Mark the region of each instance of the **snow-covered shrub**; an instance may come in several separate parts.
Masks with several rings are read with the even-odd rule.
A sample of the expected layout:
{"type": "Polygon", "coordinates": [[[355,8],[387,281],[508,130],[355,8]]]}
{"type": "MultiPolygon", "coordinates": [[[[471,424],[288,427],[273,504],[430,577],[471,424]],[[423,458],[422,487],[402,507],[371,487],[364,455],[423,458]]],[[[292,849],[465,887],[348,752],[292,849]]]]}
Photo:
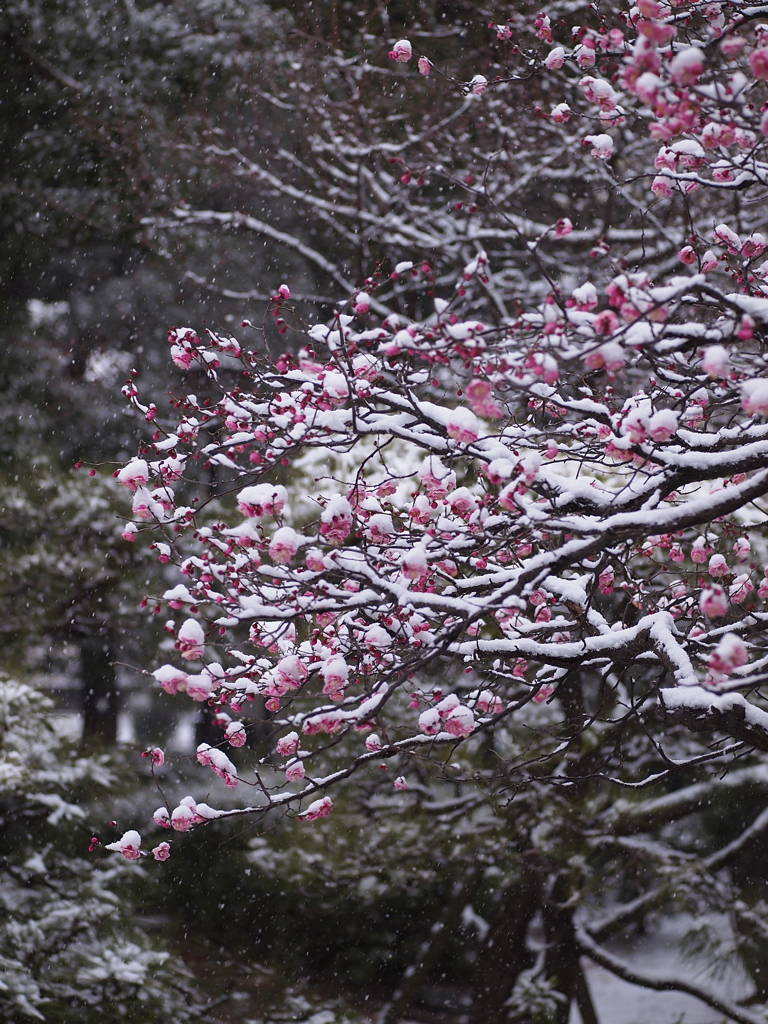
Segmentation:
{"type": "Polygon", "coordinates": [[[8,1021],[85,1022],[186,1020],[192,1003],[187,975],[176,965],[171,955],[153,943],[133,921],[131,892],[141,868],[89,853],[87,802],[113,792],[118,779],[105,758],[79,757],[56,730],[50,700],[25,683],[0,678],[0,1019],[8,1021]]]}

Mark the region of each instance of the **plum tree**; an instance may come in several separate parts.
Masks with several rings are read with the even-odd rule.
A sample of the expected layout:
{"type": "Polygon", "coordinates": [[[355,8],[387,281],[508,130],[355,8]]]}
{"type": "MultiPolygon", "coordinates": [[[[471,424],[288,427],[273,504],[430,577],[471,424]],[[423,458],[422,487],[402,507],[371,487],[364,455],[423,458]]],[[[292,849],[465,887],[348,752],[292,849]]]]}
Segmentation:
{"type": "MultiPolygon", "coordinates": [[[[133,493],[130,537],[148,537],[175,580],[159,600],[177,656],[151,673],[166,693],[209,705],[222,729],[221,743],[199,745],[196,758],[225,784],[218,807],[190,796],[157,810],[156,825],[183,833],[218,818],[288,815],[299,829],[334,813],[334,791],[385,820],[409,807],[424,820],[422,855],[436,833],[470,835],[452,854],[457,890],[384,1015],[393,1022],[435,961],[468,892],[479,886],[490,917],[474,941],[475,1019],[566,1020],[574,1000],[585,1023],[597,1020],[580,958],[587,957],[636,984],[691,993],[733,1021],[756,1022],[761,1013],[679,978],[646,976],[605,948],[605,939],[659,907],[731,915],[733,948],[753,975],[752,1003],[765,1004],[760,889],[748,886],[745,864],[768,823],[762,797],[768,718],[764,705],[768,395],[764,340],[768,303],[758,209],[768,177],[768,31],[761,6],[643,1],[628,13],[555,5],[523,26],[495,22],[490,37],[514,43],[506,75],[495,76],[496,55],[459,88],[479,122],[487,105],[500,132],[511,83],[528,76],[532,95],[550,93],[557,102],[528,114],[550,140],[537,159],[574,180],[574,151],[594,168],[604,214],[598,226],[575,227],[561,204],[546,222],[515,221],[498,276],[481,233],[464,236],[476,248],[449,283],[441,244],[434,245],[441,273],[406,235],[390,271],[381,263],[340,299],[328,323],[305,323],[286,284],[269,301],[273,328],[297,343],[274,357],[220,331],[171,330],[171,359],[201,385],[174,399],[178,416],[161,424],[132,381],[124,392],[156,431],[117,476],[133,493]],[[273,750],[244,758],[250,701],[266,700],[273,750]],[[704,799],[711,802],[719,828],[691,827],[704,799]],[[241,785],[252,793],[243,804],[224,793],[241,785]],[[734,791],[751,797],[725,813],[734,791]]],[[[504,163],[474,150],[465,131],[459,161],[486,169],[463,182],[473,202],[503,211],[504,163]]],[[[388,44],[393,64],[411,69],[419,49],[403,38],[388,44]]],[[[440,70],[427,52],[410,72],[413,91],[440,70]]],[[[141,837],[133,830],[110,848],[140,857],[141,837]]],[[[431,227],[429,202],[413,212],[431,227]]]]}

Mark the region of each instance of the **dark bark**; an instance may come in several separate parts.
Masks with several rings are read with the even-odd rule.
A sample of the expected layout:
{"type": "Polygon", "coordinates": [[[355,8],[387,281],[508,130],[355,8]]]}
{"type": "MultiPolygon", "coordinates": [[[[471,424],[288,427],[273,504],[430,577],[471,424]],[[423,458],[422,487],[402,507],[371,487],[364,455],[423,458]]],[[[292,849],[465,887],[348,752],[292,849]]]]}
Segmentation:
{"type": "Polygon", "coordinates": [[[83,722],[82,745],[87,748],[115,745],[117,737],[118,693],[112,646],[109,636],[96,634],[80,640],[83,722]]]}
{"type": "Polygon", "coordinates": [[[547,946],[546,959],[546,973],[553,981],[557,990],[566,998],[559,1006],[556,1024],[569,1024],[571,1003],[575,1000],[584,1024],[599,1024],[580,960],[580,954],[573,921],[573,909],[570,904],[567,881],[560,875],[556,880],[549,898],[543,905],[543,921],[547,946]]]}
{"type": "Polygon", "coordinates": [[[492,917],[484,946],[478,957],[473,979],[473,1005],[472,1020],[477,1024],[501,1024],[506,1018],[505,1004],[511,995],[517,978],[522,971],[532,965],[533,957],[525,941],[530,923],[539,906],[540,896],[537,879],[532,875],[525,875],[499,893],[495,912],[492,917]]]}

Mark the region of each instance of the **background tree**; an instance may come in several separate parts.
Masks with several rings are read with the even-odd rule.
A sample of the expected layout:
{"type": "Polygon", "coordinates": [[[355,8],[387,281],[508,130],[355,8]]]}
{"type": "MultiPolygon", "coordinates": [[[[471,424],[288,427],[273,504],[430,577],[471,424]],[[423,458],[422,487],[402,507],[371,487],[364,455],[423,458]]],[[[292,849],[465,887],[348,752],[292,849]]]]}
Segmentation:
{"type": "Polygon", "coordinates": [[[123,863],[94,862],[87,852],[88,836],[84,805],[116,793],[116,768],[103,758],[78,758],[50,723],[52,703],[26,684],[4,679],[0,684],[0,776],[2,780],[0,815],[3,854],[0,860],[0,901],[3,911],[0,927],[0,1018],[10,1021],[135,1021],[186,1020],[198,1010],[187,973],[131,921],[140,868],[123,863]]]}

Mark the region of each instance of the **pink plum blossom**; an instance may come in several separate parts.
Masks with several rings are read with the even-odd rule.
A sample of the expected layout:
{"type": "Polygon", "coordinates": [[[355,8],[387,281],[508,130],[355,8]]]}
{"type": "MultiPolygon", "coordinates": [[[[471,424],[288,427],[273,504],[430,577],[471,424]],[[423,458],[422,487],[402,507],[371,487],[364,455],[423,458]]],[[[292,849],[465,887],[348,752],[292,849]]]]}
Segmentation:
{"type": "Polygon", "coordinates": [[[677,52],[670,65],[670,78],[676,83],[684,85],[694,85],[703,72],[705,60],[703,52],[695,47],[690,47],[677,52]]]}
{"type": "Polygon", "coordinates": [[[293,731],[278,739],[276,746],[276,752],[283,757],[292,756],[298,750],[300,739],[298,733],[293,731]]]}
{"type": "Polygon", "coordinates": [[[133,458],[118,472],[117,477],[118,481],[131,490],[135,492],[137,488],[146,484],[149,478],[149,470],[146,460],[139,458],[133,458]]]}
{"type": "Polygon", "coordinates": [[[195,813],[194,808],[183,802],[171,812],[170,820],[172,828],[176,831],[184,832],[188,830],[197,823],[198,819],[195,813]]]}
{"type": "Polygon", "coordinates": [[[749,539],[745,537],[739,537],[734,543],[732,547],[738,561],[743,562],[749,559],[752,549],[749,539]]]}
{"type": "Polygon", "coordinates": [[[406,62],[410,60],[412,56],[412,47],[410,42],[406,39],[400,39],[394,44],[393,48],[389,53],[389,58],[394,61],[399,62],[406,62]]]}
{"type": "Polygon", "coordinates": [[[741,638],[730,631],[724,635],[708,660],[708,665],[714,679],[719,679],[729,676],[735,669],[741,667],[747,663],[749,659],[747,646],[741,638]]]}
{"type": "Polygon", "coordinates": [[[267,515],[277,516],[283,511],[287,498],[286,489],[281,485],[259,484],[243,488],[239,493],[237,501],[238,508],[244,515],[255,518],[261,518],[267,515]]]}
{"type": "Polygon", "coordinates": [[[273,536],[269,545],[269,554],[273,561],[282,564],[288,564],[296,554],[302,542],[302,536],[290,527],[285,526],[278,529],[273,536]]]}
{"type": "Polygon", "coordinates": [[[702,362],[702,368],[709,377],[721,379],[727,376],[730,366],[730,359],[728,351],[722,346],[718,345],[712,345],[705,350],[702,362]]]}
{"type": "Polygon", "coordinates": [[[741,387],[742,393],[741,405],[745,412],[768,419],[768,379],[762,378],[756,378],[744,382],[741,387]]]}
{"type": "Polygon", "coordinates": [[[707,544],[705,537],[698,537],[694,542],[691,549],[691,558],[694,563],[699,564],[705,563],[711,553],[711,549],[707,544]]]}
{"type": "Polygon", "coordinates": [[[759,47],[750,54],[748,59],[750,68],[754,77],[760,80],[768,80],[768,47],[759,47]]]}
{"type": "Polygon", "coordinates": [[[540,686],[536,693],[531,698],[534,703],[544,703],[555,693],[555,687],[549,684],[545,684],[540,686]]]}
{"type": "Polygon", "coordinates": [[[299,781],[304,778],[306,773],[303,761],[297,760],[288,765],[285,769],[285,773],[287,781],[292,782],[299,781]]]}
{"type": "Polygon", "coordinates": [[[205,634],[199,622],[194,619],[187,619],[180,628],[177,635],[176,648],[180,653],[182,658],[186,660],[196,660],[202,657],[205,649],[205,634]]]}
{"type": "Polygon", "coordinates": [[[449,712],[445,718],[444,723],[444,730],[453,736],[462,737],[468,736],[475,728],[475,722],[474,715],[471,709],[463,705],[458,705],[449,712]]]}
{"type": "Polygon", "coordinates": [[[327,504],[321,514],[320,533],[330,541],[341,543],[347,538],[353,526],[352,510],[348,500],[341,495],[335,495],[327,504]]]}
{"type": "Polygon", "coordinates": [[[162,842],[151,851],[152,852],[154,859],[161,862],[169,859],[170,855],[170,844],[167,842],[162,842]]]}
{"type": "Polygon", "coordinates": [[[241,747],[245,745],[247,737],[245,726],[239,721],[233,721],[226,726],[225,731],[225,737],[232,747],[241,747]]]}
{"type": "Polygon", "coordinates": [[[171,828],[171,820],[170,815],[166,807],[163,806],[155,810],[153,814],[153,821],[159,826],[163,828],[171,828]]]}
{"type": "Polygon", "coordinates": [[[401,570],[406,578],[412,580],[418,580],[424,577],[428,571],[428,563],[426,553],[423,547],[417,546],[404,553],[401,560],[401,570]]]}
{"type": "Polygon", "coordinates": [[[336,654],[328,658],[321,666],[321,672],[324,682],[323,689],[323,693],[328,694],[333,694],[343,689],[347,683],[349,675],[349,666],[342,655],[336,654]]]}
{"type": "Polygon", "coordinates": [[[136,830],[129,830],[123,834],[120,840],[106,845],[104,849],[120,853],[126,860],[136,860],[140,858],[141,836],[136,830]]]}
{"type": "Polygon", "coordinates": [[[729,607],[727,597],[721,587],[716,586],[703,589],[701,593],[699,602],[702,612],[710,618],[716,618],[723,617],[727,612],[729,607]]]}
{"type": "Polygon", "coordinates": [[[174,694],[179,691],[184,692],[186,689],[189,677],[188,673],[171,665],[164,665],[153,672],[154,677],[164,691],[170,694],[174,694]]]}
{"type": "Polygon", "coordinates": [[[457,407],[450,412],[446,428],[449,436],[459,442],[464,443],[470,443],[477,440],[481,432],[479,423],[475,415],[470,410],[463,407],[457,407]]]}
{"type": "Polygon", "coordinates": [[[605,335],[614,332],[618,326],[618,318],[612,310],[605,310],[595,315],[592,326],[596,334],[605,335]]]}
{"type": "Polygon", "coordinates": [[[710,557],[708,569],[709,575],[714,578],[719,578],[725,575],[729,572],[729,567],[723,555],[719,554],[715,554],[710,557]]]}
{"type": "Polygon", "coordinates": [[[438,456],[432,455],[425,458],[419,470],[419,477],[430,499],[439,500],[445,498],[456,485],[456,475],[454,471],[446,467],[438,456]]]}
{"type": "Polygon", "coordinates": [[[326,796],[323,798],[313,801],[305,811],[299,815],[300,818],[310,822],[320,818],[328,816],[331,812],[333,807],[333,803],[330,797],[326,796]]]}
{"type": "Polygon", "coordinates": [[[614,144],[613,139],[608,135],[603,133],[596,135],[589,135],[584,138],[583,143],[592,146],[591,154],[595,159],[606,160],[610,160],[614,152],[614,144]]]}
{"type": "Polygon", "coordinates": [[[735,604],[742,604],[755,589],[753,584],[750,579],[748,574],[737,575],[728,589],[728,594],[731,601],[735,604]]]}

